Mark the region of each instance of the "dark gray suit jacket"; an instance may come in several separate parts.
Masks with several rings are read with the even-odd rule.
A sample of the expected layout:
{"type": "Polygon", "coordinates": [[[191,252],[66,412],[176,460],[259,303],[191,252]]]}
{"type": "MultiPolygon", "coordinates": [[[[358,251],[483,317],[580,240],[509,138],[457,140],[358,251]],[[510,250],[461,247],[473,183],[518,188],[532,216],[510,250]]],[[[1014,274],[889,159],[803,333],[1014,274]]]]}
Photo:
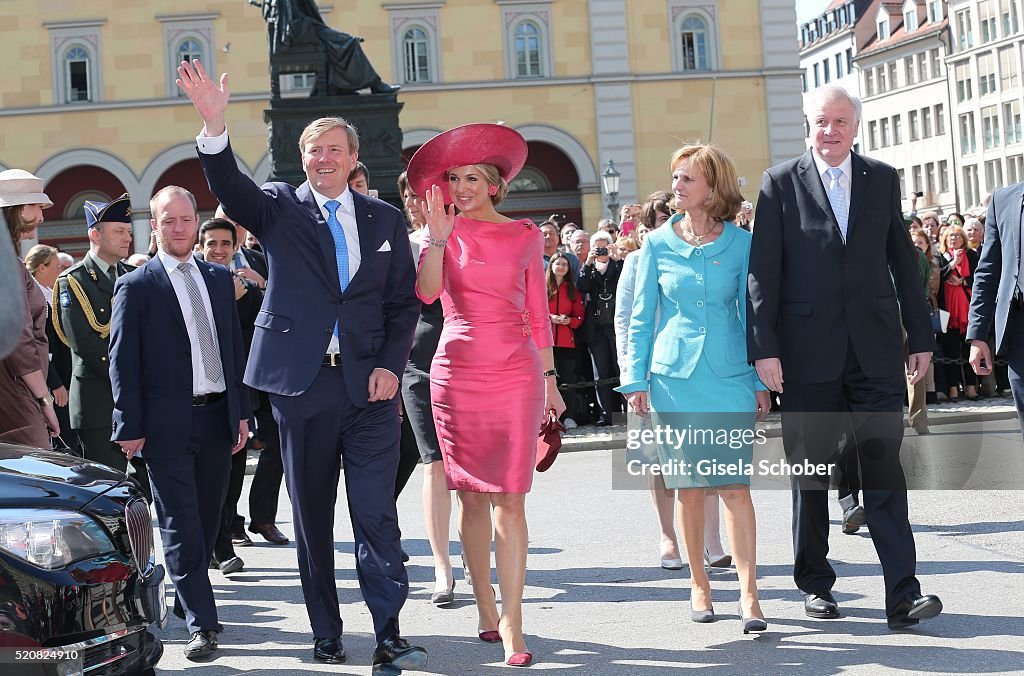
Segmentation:
{"type": "Polygon", "coordinates": [[[995,321],[997,354],[1003,351],[1007,320],[1020,266],[1020,244],[1022,216],[1024,205],[1024,182],[994,191],[989,207],[985,224],[984,244],[979,264],[975,274],[967,333],[965,338],[985,340],[989,335],[994,314],[995,321]]]}
{"type": "Polygon", "coordinates": [[[852,192],[845,245],[810,150],[804,155],[766,170],[756,208],[748,280],[747,344],[749,360],[780,357],[785,381],[808,384],[829,382],[840,378],[851,344],[864,374],[872,378],[885,378],[904,371],[901,318],[908,335],[910,353],[933,351],[934,339],[915,251],[901,213],[899,180],[896,170],[883,163],[852,153],[852,192]]]}

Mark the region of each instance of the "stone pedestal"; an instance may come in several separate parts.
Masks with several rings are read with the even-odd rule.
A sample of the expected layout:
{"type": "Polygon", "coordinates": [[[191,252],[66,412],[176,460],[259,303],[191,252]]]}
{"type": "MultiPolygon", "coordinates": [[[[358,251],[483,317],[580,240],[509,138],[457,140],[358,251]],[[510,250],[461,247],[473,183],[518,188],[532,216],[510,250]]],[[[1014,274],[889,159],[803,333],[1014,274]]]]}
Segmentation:
{"type": "Polygon", "coordinates": [[[355,126],[360,140],[359,160],[366,165],[370,176],[370,188],[378,190],[381,199],[401,208],[401,200],[397,190],[397,178],[404,168],[401,158],[402,146],[402,134],[399,124],[399,114],[404,104],[397,101],[397,94],[366,94],[346,96],[279,99],[271,101],[271,106],[263,112],[268,128],[272,180],[284,181],[296,186],[305,181],[298,144],[299,136],[306,125],[317,118],[339,116],[355,126]]]}

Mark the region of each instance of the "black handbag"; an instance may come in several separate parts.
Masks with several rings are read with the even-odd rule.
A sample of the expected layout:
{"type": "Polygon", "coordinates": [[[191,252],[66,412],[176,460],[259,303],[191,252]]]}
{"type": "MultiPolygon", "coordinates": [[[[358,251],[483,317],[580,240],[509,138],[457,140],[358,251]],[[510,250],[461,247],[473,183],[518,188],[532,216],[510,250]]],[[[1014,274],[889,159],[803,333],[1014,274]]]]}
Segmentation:
{"type": "Polygon", "coordinates": [[[615,293],[598,293],[592,295],[592,301],[595,305],[594,316],[598,325],[611,325],[614,323],[615,301],[615,293]]]}

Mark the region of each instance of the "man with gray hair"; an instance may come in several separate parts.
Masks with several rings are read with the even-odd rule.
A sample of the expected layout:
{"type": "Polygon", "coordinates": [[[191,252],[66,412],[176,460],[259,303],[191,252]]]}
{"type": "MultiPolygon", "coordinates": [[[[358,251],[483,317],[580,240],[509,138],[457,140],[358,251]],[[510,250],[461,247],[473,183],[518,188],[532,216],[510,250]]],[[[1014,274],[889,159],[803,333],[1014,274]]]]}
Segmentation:
{"type": "MultiPolygon", "coordinates": [[[[847,452],[856,452],[860,463],[866,515],[885,580],[887,622],[890,628],[904,628],[941,613],[942,603],[936,596],[923,596],[916,574],[916,552],[908,515],[907,487],[899,456],[904,431],[902,413],[908,378],[912,384],[925,376],[935,343],[915,251],[903,220],[898,172],[890,166],[851,152],[861,116],[860,101],[839,86],[825,86],[813,92],[807,111],[813,145],[806,154],[765,171],[757,204],[749,264],[747,308],[747,358],[754,363],[762,383],[782,395],[784,449],[790,462],[834,462],[842,422],[846,417],[853,422],[854,440],[847,452]],[[905,365],[901,322],[906,331],[910,355],[905,365]]],[[[839,608],[831,592],[837,576],[828,561],[828,483],[793,482],[794,579],[805,595],[805,613],[812,618],[839,618],[839,608]]]]}

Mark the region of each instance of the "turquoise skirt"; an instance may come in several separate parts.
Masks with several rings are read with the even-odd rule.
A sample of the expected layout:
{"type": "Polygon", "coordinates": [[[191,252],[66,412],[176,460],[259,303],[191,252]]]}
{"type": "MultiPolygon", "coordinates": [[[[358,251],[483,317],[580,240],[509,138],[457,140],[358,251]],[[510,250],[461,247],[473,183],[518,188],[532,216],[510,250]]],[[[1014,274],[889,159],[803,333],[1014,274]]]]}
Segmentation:
{"type": "Polygon", "coordinates": [[[714,373],[703,354],[689,378],[677,378],[651,373],[650,380],[651,423],[663,433],[657,448],[667,488],[703,488],[739,484],[749,485],[752,459],[756,400],[752,376],[746,372],[736,376],[723,378],[714,373]]]}

